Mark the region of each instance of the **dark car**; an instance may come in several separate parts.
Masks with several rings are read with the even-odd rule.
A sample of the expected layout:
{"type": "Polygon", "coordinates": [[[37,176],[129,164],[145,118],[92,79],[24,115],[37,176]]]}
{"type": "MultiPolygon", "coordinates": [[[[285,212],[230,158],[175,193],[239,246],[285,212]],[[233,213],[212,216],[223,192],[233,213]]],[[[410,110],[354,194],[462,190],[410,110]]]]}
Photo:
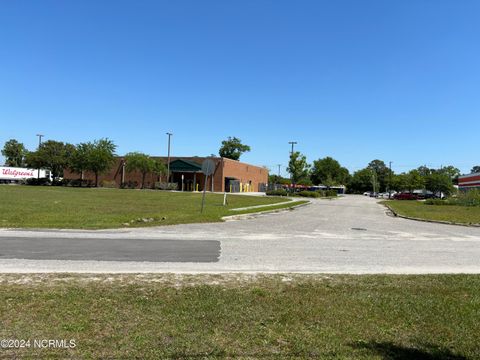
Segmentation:
{"type": "Polygon", "coordinates": [[[418,200],[418,196],[416,194],[410,193],[398,193],[393,196],[393,199],[398,200],[418,200]]]}

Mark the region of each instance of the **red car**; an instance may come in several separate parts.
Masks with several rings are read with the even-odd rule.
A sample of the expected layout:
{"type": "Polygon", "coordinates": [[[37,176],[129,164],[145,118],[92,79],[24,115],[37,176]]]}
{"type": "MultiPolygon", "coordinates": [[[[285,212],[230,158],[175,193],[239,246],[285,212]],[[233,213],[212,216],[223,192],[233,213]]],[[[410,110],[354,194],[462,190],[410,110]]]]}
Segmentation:
{"type": "Polygon", "coordinates": [[[398,200],[418,200],[418,196],[416,194],[410,193],[398,193],[393,196],[393,199],[398,200]]]}

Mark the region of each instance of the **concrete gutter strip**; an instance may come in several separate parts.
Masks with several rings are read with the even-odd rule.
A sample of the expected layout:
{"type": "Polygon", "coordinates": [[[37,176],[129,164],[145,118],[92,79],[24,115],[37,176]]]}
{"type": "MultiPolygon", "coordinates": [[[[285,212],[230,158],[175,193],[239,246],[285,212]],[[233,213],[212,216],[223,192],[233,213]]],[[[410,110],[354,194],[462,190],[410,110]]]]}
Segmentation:
{"type": "Polygon", "coordinates": [[[418,221],[432,223],[437,223],[441,224],[452,225],[470,227],[480,227],[480,224],[471,224],[452,222],[448,221],[436,220],[427,219],[412,217],[406,216],[399,214],[389,206],[386,204],[382,204],[396,217],[397,217],[410,220],[418,221]]]}
{"type": "MultiPolygon", "coordinates": [[[[270,207],[271,207],[288,204],[292,202],[301,201],[307,201],[311,202],[312,201],[305,197],[293,197],[295,198],[289,197],[285,197],[290,200],[288,201],[270,204],[262,205],[251,206],[247,207],[231,209],[231,211],[242,211],[259,208],[270,207]]],[[[332,200],[339,199],[342,197],[324,197],[320,198],[316,198],[319,200],[332,200]]]]}
{"type": "MultiPolygon", "coordinates": [[[[278,213],[292,210],[300,207],[307,206],[311,204],[311,200],[310,202],[294,205],[290,207],[278,209],[267,210],[263,211],[244,214],[225,216],[220,219],[224,221],[237,220],[248,219],[256,217],[258,215],[266,214],[271,213],[278,213]]],[[[278,204],[274,204],[277,205],[286,204],[284,203],[280,203],[278,204]]]]}
{"type": "Polygon", "coordinates": [[[253,209],[266,207],[277,206],[287,204],[293,202],[291,201],[295,201],[291,198],[287,198],[289,199],[288,201],[270,204],[260,205],[246,207],[240,208],[231,209],[231,211],[243,211],[253,209]]]}

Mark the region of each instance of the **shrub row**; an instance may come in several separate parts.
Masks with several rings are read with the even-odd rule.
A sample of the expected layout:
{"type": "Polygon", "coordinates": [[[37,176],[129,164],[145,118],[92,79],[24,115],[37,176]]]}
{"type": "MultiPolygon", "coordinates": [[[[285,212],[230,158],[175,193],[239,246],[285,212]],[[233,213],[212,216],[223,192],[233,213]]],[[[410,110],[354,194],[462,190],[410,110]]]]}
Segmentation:
{"type": "Polygon", "coordinates": [[[266,192],[266,195],[275,196],[287,196],[288,194],[288,192],[284,189],[278,189],[276,190],[271,190],[266,192]]]}
{"type": "Polygon", "coordinates": [[[478,189],[474,189],[464,193],[460,193],[456,199],[454,199],[457,205],[464,206],[480,206],[480,190],[478,189]]]}
{"type": "Polygon", "coordinates": [[[450,198],[445,200],[435,199],[429,199],[425,201],[425,204],[430,205],[447,205],[470,206],[480,206],[480,190],[474,189],[463,193],[459,193],[458,197],[454,198],[450,198]]]}
{"type": "Polygon", "coordinates": [[[328,197],[337,197],[338,195],[337,191],[335,190],[329,190],[325,191],[325,196],[328,197]]]}
{"type": "MultiPolygon", "coordinates": [[[[26,183],[28,185],[47,185],[56,186],[79,187],[94,187],[95,183],[91,180],[71,179],[64,179],[52,182],[47,178],[41,178],[39,179],[33,178],[27,180],[26,183]]],[[[178,190],[178,183],[169,183],[157,182],[154,184],[146,184],[148,188],[154,189],[165,190],[178,190]]],[[[125,189],[134,189],[138,188],[139,183],[136,181],[126,181],[120,185],[120,188],[125,189]]],[[[117,183],[112,180],[102,180],[99,184],[100,187],[109,188],[117,188],[117,183]]]]}
{"type": "Polygon", "coordinates": [[[323,192],[319,191],[302,191],[296,194],[297,195],[303,197],[317,198],[322,197],[324,196],[323,192]]]}
{"type": "Polygon", "coordinates": [[[156,182],[154,186],[155,189],[164,190],[178,190],[178,184],[176,183],[172,183],[156,182]]]}
{"type": "Polygon", "coordinates": [[[313,191],[309,191],[307,190],[295,193],[289,193],[287,190],[283,189],[279,189],[277,190],[271,190],[266,192],[266,195],[277,196],[288,196],[288,195],[314,198],[327,197],[335,197],[338,195],[336,190],[327,190],[325,191],[321,190],[313,191]]]}
{"type": "Polygon", "coordinates": [[[454,205],[448,201],[449,200],[435,199],[428,199],[423,202],[427,205],[454,205]]]}

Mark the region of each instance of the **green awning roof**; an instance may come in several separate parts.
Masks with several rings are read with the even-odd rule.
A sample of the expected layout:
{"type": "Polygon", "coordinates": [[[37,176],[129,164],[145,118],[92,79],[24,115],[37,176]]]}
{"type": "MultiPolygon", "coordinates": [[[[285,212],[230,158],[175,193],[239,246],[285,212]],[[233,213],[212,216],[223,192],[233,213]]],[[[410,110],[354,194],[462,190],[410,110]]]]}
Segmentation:
{"type": "Polygon", "coordinates": [[[171,162],[170,163],[170,171],[173,172],[200,172],[201,170],[201,164],[196,163],[192,161],[178,159],[171,162]]]}

